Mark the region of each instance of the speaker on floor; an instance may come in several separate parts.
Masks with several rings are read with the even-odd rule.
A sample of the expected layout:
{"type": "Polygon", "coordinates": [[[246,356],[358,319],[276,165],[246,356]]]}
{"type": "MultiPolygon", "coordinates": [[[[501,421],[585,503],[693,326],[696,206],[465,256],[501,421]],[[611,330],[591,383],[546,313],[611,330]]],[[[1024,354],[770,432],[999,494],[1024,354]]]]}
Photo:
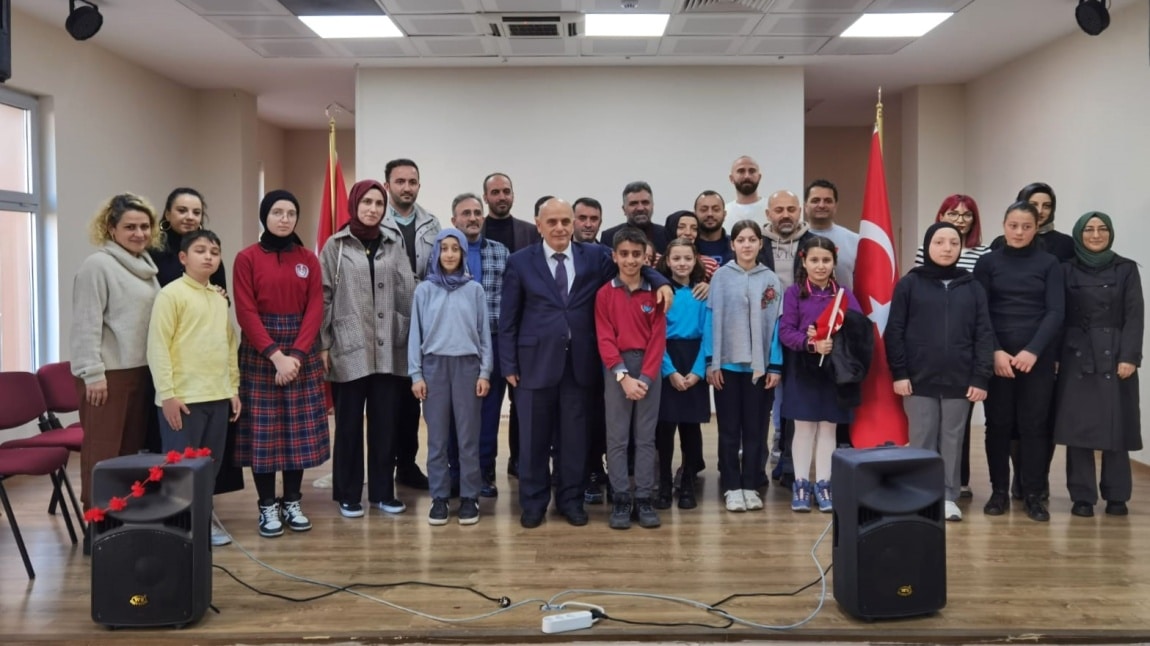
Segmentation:
{"type": "Polygon", "coordinates": [[[129,496],[133,483],[147,480],[150,468],[162,465],[163,475],[159,482],[148,484],[145,495],[129,499],[127,507],[118,512],[108,512],[104,521],[91,524],[92,568],[91,597],[93,621],[111,627],[138,627],[183,626],[201,619],[211,603],[212,577],[210,543],[211,499],[214,483],[210,458],[185,459],[172,465],[164,465],[164,455],[138,454],[105,460],[95,466],[92,477],[93,505],[107,509],[110,498],[129,496]]]}
{"type": "Polygon", "coordinates": [[[0,0],[0,83],[6,82],[11,76],[11,6],[11,0],[0,0]]]}
{"type": "Polygon", "coordinates": [[[900,447],[836,450],[831,461],[834,502],[833,554],[833,595],[845,612],[866,620],[905,617],[934,613],[946,606],[946,553],[944,518],[944,469],[941,457],[933,451],[900,447]]]}

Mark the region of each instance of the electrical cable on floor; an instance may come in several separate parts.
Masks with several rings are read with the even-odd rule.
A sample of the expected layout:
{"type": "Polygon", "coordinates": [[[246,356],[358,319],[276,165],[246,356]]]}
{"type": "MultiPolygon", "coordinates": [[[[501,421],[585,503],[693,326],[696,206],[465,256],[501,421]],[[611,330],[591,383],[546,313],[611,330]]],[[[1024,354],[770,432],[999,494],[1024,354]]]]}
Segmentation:
{"type": "Polygon", "coordinates": [[[260,589],[244,581],[223,566],[212,564],[242,586],[260,595],[297,603],[308,602],[343,593],[366,599],[409,614],[442,623],[459,624],[492,617],[529,604],[541,603],[540,610],[547,612],[575,606],[589,609],[594,623],[604,620],[631,625],[666,627],[697,627],[720,630],[727,629],[736,624],[767,630],[780,631],[801,627],[815,618],[825,605],[827,589],[826,578],[833,564],[824,568],[817,556],[817,550],[834,524],[831,520],[815,541],[809,553],[819,573],[818,578],[794,590],[786,592],[740,593],[732,594],[712,604],[681,597],[653,593],[582,589],[573,589],[560,592],[545,601],[541,599],[527,599],[512,603],[509,597],[494,598],[469,586],[433,583],[413,580],[388,583],[367,583],[357,582],[341,585],[324,582],[286,572],[263,561],[234,541],[233,546],[255,563],[285,578],[329,589],[326,592],[308,597],[293,597],[260,589]],[[394,588],[403,586],[417,586],[466,591],[500,606],[497,610],[469,617],[455,618],[442,617],[403,606],[359,591],[354,588],[394,588]],[[696,622],[667,622],[634,620],[610,615],[601,606],[577,601],[557,602],[559,598],[575,594],[642,598],[681,604],[716,615],[726,620],[724,624],[718,625],[696,622]],[[739,617],[719,606],[738,598],[795,596],[816,585],[820,585],[819,600],[814,610],[800,621],[783,625],[762,624],[739,617]]]}

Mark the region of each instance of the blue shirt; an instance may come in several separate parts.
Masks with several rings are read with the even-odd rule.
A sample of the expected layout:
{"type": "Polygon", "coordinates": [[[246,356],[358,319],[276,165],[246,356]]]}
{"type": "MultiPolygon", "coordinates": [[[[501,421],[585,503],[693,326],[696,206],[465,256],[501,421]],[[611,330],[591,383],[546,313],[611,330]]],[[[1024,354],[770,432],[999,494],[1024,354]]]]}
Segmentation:
{"type": "MultiPolygon", "coordinates": [[[[706,301],[700,301],[693,296],[690,287],[673,283],[675,292],[671,309],[667,313],[667,340],[678,340],[702,339],[705,331],[711,324],[711,311],[707,306],[706,301]]],[[[700,344],[700,351],[689,371],[701,378],[705,378],[707,348],[700,344]]],[[[669,354],[664,353],[661,371],[663,377],[668,377],[676,371],[669,354]]]]}
{"type": "Polygon", "coordinates": [[[474,281],[483,284],[482,267],[482,256],[481,254],[482,242],[481,238],[473,242],[469,240],[468,244],[466,262],[474,281]]]}

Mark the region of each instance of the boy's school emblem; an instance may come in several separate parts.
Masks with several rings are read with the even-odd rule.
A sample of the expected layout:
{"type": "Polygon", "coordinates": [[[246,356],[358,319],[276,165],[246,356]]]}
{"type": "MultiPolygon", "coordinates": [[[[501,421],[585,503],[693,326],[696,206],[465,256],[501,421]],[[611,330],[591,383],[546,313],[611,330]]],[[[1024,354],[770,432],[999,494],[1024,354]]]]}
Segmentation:
{"type": "Polygon", "coordinates": [[[295,272],[299,278],[307,278],[309,275],[309,269],[306,265],[302,263],[298,263],[295,267],[295,272]]]}
{"type": "Polygon", "coordinates": [[[649,314],[654,311],[654,307],[649,304],[642,304],[641,307],[641,311],[645,314],[649,314]]]}

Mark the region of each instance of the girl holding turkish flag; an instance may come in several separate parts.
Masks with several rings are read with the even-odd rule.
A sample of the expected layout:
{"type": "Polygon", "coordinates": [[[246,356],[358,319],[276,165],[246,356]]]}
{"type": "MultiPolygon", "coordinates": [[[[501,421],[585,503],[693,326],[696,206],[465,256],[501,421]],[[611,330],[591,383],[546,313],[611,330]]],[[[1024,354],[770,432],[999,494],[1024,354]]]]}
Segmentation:
{"type": "Polygon", "coordinates": [[[833,511],[830,481],[831,457],[836,445],[836,424],[852,422],[852,410],[839,404],[836,384],[830,372],[819,366],[832,351],[835,341],[832,334],[843,323],[846,309],[862,312],[854,295],[835,281],[834,272],[838,257],[835,243],[826,237],[813,236],[801,245],[799,255],[802,261],[796,272],[794,284],[785,292],[779,326],[779,337],[786,350],[784,361],[784,390],[781,411],[782,417],[796,421],[792,452],[796,479],[792,487],[792,511],[809,512],[813,495],[821,512],[833,511]],[[812,488],[810,477],[812,456],[815,462],[815,483],[812,488]]]}

